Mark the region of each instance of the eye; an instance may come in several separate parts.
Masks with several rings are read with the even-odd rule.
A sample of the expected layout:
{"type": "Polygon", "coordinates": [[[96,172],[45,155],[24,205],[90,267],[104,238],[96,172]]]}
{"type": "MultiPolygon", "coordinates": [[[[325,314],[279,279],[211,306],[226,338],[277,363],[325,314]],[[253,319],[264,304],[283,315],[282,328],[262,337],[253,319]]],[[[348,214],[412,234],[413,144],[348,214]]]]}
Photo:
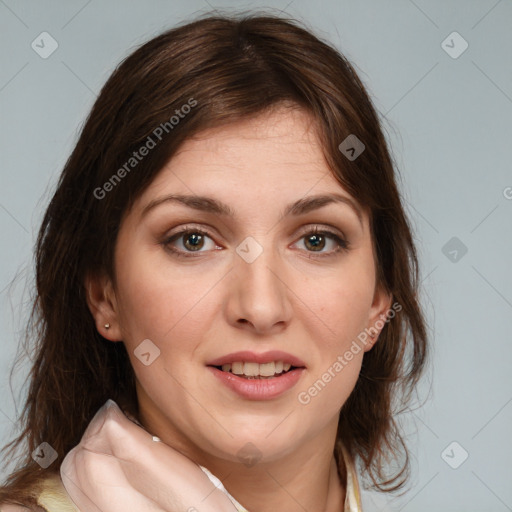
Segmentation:
{"type": "Polygon", "coordinates": [[[326,229],[321,229],[316,225],[311,231],[311,229],[302,235],[301,240],[303,240],[303,245],[308,252],[316,253],[318,257],[330,256],[344,250],[348,250],[349,242],[333,231],[326,229]],[[331,250],[323,251],[327,247],[331,246],[331,250]]]}
{"type": "Polygon", "coordinates": [[[165,239],[162,243],[164,247],[175,254],[180,257],[194,257],[194,253],[200,253],[219,248],[213,241],[209,233],[203,230],[195,228],[186,228],[165,239]],[[208,247],[208,239],[210,242],[210,247],[208,247]],[[206,248],[205,251],[200,250],[206,248]]]}
{"type": "MultiPolygon", "coordinates": [[[[208,232],[198,228],[190,227],[186,227],[180,231],[164,239],[161,244],[168,250],[177,256],[188,258],[198,256],[202,253],[221,248],[217,246],[208,232]]],[[[317,225],[314,228],[307,231],[302,235],[300,240],[303,240],[303,246],[308,253],[314,253],[309,257],[328,257],[336,254],[349,248],[349,242],[335,232],[328,229],[320,229],[317,225]],[[325,248],[330,246],[331,250],[324,251],[325,248]]]]}

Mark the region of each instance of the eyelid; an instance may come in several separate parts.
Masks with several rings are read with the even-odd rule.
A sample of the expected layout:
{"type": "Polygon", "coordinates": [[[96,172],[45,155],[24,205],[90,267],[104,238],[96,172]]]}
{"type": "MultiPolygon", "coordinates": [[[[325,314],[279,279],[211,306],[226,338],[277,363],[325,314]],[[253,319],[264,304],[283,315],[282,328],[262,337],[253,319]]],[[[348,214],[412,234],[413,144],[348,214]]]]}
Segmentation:
{"type": "Polygon", "coordinates": [[[212,252],[210,251],[182,251],[171,247],[171,242],[178,240],[187,234],[194,233],[200,234],[209,238],[218,246],[217,242],[214,240],[215,236],[210,232],[210,228],[206,229],[193,224],[180,225],[177,231],[164,235],[162,241],[158,242],[166,248],[166,249],[179,256],[188,257],[196,257],[206,252],[212,252]]]}
{"type": "Polygon", "coordinates": [[[308,258],[319,258],[317,259],[332,257],[340,253],[345,252],[351,249],[351,245],[347,237],[335,226],[316,224],[312,226],[310,225],[303,228],[297,240],[294,245],[304,238],[307,235],[311,235],[318,234],[329,238],[337,244],[337,248],[328,252],[304,251],[308,254],[308,258]]]}
{"type": "Polygon", "coordinates": [[[328,224],[316,223],[312,223],[314,224],[309,224],[300,229],[300,234],[303,235],[314,231],[323,232],[321,231],[333,232],[345,240],[347,240],[347,238],[343,232],[338,228],[334,226],[328,224]]]}
{"type": "Polygon", "coordinates": [[[217,245],[218,245],[215,239],[222,237],[216,229],[209,225],[204,223],[200,224],[190,223],[184,223],[169,231],[167,229],[158,239],[164,242],[168,241],[172,238],[178,235],[183,235],[187,232],[196,232],[207,236],[213,239],[217,245]]]}
{"type": "MultiPolygon", "coordinates": [[[[175,235],[180,234],[186,231],[196,230],[212,237],[220,236],[217,231],[212,226],[205,224],[185,223],[187,224],[180,225],[174,233],[165,234],[160,238],[169,239],[175,235]],[[206,228],[202,227],[206,225],[206,228]]],[[[343,231],[333,225],[320,223],[311,223],[304,226],[299,229],[299,235],[302,236],[315,230],[322,231],[322,230],[329,231],[333,231],[342,238],[347,241],[347,237],[343,231]]]]}
{"type": "MultiPolygon", "coordinates": [[[[299,241],[307,235],[317,234],[325,236],[331,239],[337,244],[337,248],[328,252],[304,251],[309,254],[308,258],[323,258],[335,255],[350,249],[350,242],[341,230],[333,226],[326,224],[317,224],[303,226],[300,230],[298,236],[293,245],[297,244],[299,241]]],[[[171,242],[178,240],[187,234],[196,233],[206,236],[212,240],[218,248],[219,244],[215,240],[216,236],[210,232],[211,226],[206,229],[195,224],[180,225],[177,231],[164,236],[160,244],[179,257],[189,258],[198,257],[202,254],[212,252],[212,250],[206,251],[183,251],[171,247],[171,242]]]]}

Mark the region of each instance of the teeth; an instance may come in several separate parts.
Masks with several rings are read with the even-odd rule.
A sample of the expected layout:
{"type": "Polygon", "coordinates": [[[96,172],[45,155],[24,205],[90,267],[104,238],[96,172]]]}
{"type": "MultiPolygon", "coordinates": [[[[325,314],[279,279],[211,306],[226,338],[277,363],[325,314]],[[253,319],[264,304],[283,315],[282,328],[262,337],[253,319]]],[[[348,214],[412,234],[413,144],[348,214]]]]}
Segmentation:
{"type": "Polygon", "coordinates": [[[230,372],[234,374],[247,376],[248,377],[273,377],[274,375],[289,371],[292,365],[289,363],[285,363],[281,360],[276,362],[272,362],[260,364],[253,362],[234,362],[230,365],[229,363],[222,365],[222,371],[226,372],[230,372]]]}
{"type": "Polygon", "coordinates": [[[260,375],[260,374],[259,370],[260,366],[258,363],[250,362],[245,362],[243,366],[243,371],[244,375],[249,376],[256,376],[260,375]]]}
{"type": "Polygon", "coordinates": [[[231,372],[234,373],[239,374],[243,374],[243,363],[241,362],[234,362],[233,364],[232,362],[232,367],[231,372]]]}
{"type": "MultiPolygon", "coordinates": [[[[273,376],[276,373],[281,373],[277,370],[277,366],[276,363],[272,362],[268,363],[260,364],[261,365],[256,364],[257,370],[259,372],[253,375],[269,376],[273,376]]],[[[246,368],[248,363],[245,363],[245,365],[244,369],[246,368]]],[[[247,371],[243,372],[247,375],[247,371]]]]}

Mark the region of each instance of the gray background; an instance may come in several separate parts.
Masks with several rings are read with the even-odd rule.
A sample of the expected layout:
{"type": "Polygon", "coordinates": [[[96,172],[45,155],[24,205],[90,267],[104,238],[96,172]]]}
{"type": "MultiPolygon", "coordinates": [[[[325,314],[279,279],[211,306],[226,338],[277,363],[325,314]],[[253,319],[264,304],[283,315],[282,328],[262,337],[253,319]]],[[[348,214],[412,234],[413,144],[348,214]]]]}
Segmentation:
{"type": "Polygon", "coordinates": [[[512,258],[512,4],[511,0],[451,1],[404,0],[382,1],[335,0],[316,2],[304,0],[276,0],[270,3],[193,0],[171,2],[157,1],[28,1],[0,0],[0,107],[1,111],[0,268],[0,441],[5,442],[16,432],[14,421],[28,367],[23,365],[13,378],[15,394],[10,393],[9,375],[27,310],[27,284],[32,278],[32,248],[41,216],[57,178],[98,91],[120,59],[145,40],[197,13],[217,8],[270,8],[277,13],[280,9],[306,23],[319,35],[332,42],[356,65],[378,108],[387,119],[385,126],[402,178],[401,186],[419,247],[424,289],[422,299],[427,310],[433,344],[432,365],[421,389],[431,396],[424,406],[403,417],[412,451],[413,475],[408,493],[398,498],[364,492],[365,511],[512,511],[512,442],[510,438],[512,419],[512,273],[509,267],[512,258]],[[45,60],[30,46],[33,41],[42,46],[40,34],[46,31],[58,42],[58,49],[45,60]],[[470,45],[460,56],[464,41],[456,36],[441,44],[454,30],[470,45]]]}

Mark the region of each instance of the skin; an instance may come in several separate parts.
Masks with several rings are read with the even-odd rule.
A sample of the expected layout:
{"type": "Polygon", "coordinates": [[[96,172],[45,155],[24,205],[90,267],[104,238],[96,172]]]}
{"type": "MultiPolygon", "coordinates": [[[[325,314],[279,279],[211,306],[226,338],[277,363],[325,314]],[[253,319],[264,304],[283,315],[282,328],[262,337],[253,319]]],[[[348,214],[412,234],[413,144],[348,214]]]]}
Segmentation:
{"type": "Polygon", "coordinates": [[[306,406],[298,401],[298,394],[308,389],[350,346],[359,333],[373,325],[391,306],[391,297],[377,285],[368,214],[359,206],[362,221],[347,203],[331,203],[301,216],[280,218],[285,206],[302,198],[325,193],[339,193],[357,203],[330,173],[309,116],[301,110],[280,109],[251,119],[204,131],[187,141],[143,193],[122,221],[115,253],[116,285],[104,276],[87,279],[88,301],[99,331],[106,339],[125,344],[137,378],[137,391],[142,425],[161,440],[218,476],[231,494],[251,512],[289,511],[332,512],[342,510],[346,491],[338,476],[333,454],[339,411],[357,382],[364,352],[373,346],[369,342],[306,406]],[[307,367],[297,385],[273,400],[245,400],[219,382],[206,367],[208,361],[241,349],[261,353],[275,348],[301,357],[307,367]],[[198,211],[174,202],[165,202],[140,215],[152,201],[172,193],[203,195],[225,202],[236,214],[233,218],[198,211]],[[209,231],[196,252],[190,235],[179,237],[168,245],[193,257],[177,257],[164,243],[186,225],[209,231]],[[313,227],[331,230],[350,242],[349,248],[338,250],[337,241],[325,236],[317,253],[310,237],[313,227]],[[133,352],[144,339],[149,339],[162,351],[150,366],[144,366],[133,352]],[[254,262],[248,264],[235,250],[246,237],[253,237],[264,250],[254,262]],[[248,441],[256,446],[261,459],[251,467],[242,464],[236,454],[248,441]]]}

